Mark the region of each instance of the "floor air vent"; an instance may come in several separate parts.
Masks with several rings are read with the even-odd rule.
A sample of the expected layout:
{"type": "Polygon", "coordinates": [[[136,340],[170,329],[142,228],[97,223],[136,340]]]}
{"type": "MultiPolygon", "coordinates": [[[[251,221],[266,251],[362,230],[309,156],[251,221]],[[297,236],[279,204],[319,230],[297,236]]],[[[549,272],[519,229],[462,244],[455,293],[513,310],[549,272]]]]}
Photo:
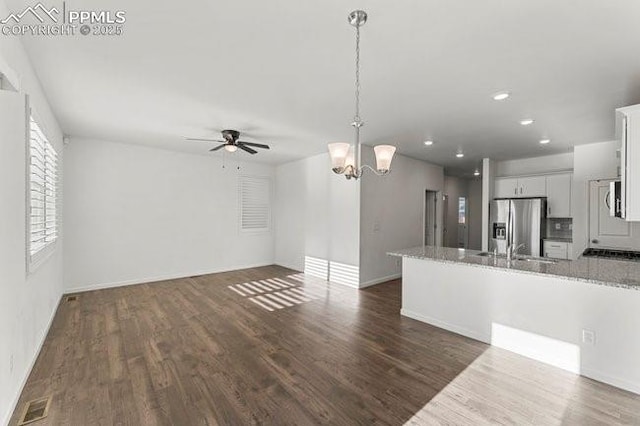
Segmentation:
{"type": "Polygon", "coordinates": [[[23,414],[20,419],[18,424],[19,426],[31,423],[42,419],[46,417],[48,413],[49,408],[51,401],[51,396],[49,396],[30,401],[27,403],[23,414]]]}
{"type": "Polygon", "coordinates": [[[74,296],[67,296],[66,299],[67,302],[74,302],[78,300],[78,296],[72,295],[74,296]]]}

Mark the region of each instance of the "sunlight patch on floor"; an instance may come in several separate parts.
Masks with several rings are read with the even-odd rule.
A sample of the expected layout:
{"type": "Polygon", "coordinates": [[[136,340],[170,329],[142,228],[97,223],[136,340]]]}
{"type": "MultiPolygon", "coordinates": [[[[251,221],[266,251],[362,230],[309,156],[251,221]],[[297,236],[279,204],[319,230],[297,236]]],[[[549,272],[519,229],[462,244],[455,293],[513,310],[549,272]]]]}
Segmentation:
{"type": "Polygon", "coordinates": [[[247,298],[256,305],[268,311],[273,311],[291,307],[305,303],[316,299],[322,297],[320,293],[309,288],[303,286],[320,280],[313,278],[305,277],[304,274],[294,274],[284,278],[276,277],[236,284],[227,287],[236,294],[242,297],[247,298]]]}
{"type": "Polygon", "coordinates": [[[496,348],[489,348],[470,364],[406,422],[405,425],[427,425],[444,424],[467,425],[509,424],[530,425],[560,425],[570,402],[579,376],[518,356],[496,348]],[[553,398],[540,398],[547,393],[554,394],[553,398]],[[509,388],[518,389],[518,392],[509,392],[504,390],[509,388]]]}

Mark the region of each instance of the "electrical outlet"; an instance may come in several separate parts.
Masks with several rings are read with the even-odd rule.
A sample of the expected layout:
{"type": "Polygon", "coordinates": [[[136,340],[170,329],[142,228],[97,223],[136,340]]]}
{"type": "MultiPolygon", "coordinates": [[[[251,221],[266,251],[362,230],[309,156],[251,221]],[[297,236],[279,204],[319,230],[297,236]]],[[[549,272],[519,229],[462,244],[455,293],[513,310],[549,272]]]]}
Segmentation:
{"type": "Polygon", "coordinates": [[[595,332],[589,330],[583,329],[582,332],[582,341],[584,344],[594,346],[595,344],[595,332]]]}
{"type": "Polygon", "coordinates": [[[560,230],[562,226],[560,223],[556,223],[555,225],[555,229],[558,230],[560,230]]]}

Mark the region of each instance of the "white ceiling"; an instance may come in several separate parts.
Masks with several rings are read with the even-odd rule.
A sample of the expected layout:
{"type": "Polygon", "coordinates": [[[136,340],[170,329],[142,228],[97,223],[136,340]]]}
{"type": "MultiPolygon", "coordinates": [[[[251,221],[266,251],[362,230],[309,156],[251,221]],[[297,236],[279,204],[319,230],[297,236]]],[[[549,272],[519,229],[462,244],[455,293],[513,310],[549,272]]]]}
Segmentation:
{"type": "MultiPolygon", "coordinates": [[[[369,21],[362,30],[362,108],[364,144],[393,143],[403,154],[441,164],[456,174],[471,172],[483,157],[509,159],[565,152],[575,145],[613,139],[614,108],[640,102],[640,0],[450,0],[358,0],[272,0],[161,2],[157,0],[67,1],[67,8],[126,10],[127,18],[123,36],[30,37],[22,40],[65,132],[70,135],[142,144],[206,154],[208,143],[186,142],[182,137],[217,137],[215,129],[236,128],[247,133],[246,140],[270,143],[273,151],[257,155],[254,160],[277,163],[325,151],[327,141],[352,141],[354,30],[346,21],[347,12],[360,7],[369,13],[369,21]],[[492,93],[508,89],[513,97],[500,103],[491,99],[492,93]],[[530,116],[537,122],[524,128],[517,121],[530,116]],[[421,144],[426,138],[437,141],[430,149],[421,144]],[[466,152],[463,159],[454,158],[458,148],[466,152]],[[553,139],[550,145],[538,145],[541,138],[553,139]]],[[[11,9],[20,9],[27,3],[22,0],[8,0],[11,9]]]]}

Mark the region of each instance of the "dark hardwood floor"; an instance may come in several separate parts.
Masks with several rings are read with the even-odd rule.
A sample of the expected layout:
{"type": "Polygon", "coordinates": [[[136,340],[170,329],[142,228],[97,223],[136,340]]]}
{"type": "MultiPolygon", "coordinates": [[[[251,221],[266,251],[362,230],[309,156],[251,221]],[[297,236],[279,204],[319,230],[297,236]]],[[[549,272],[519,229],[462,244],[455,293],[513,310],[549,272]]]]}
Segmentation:
{"type": "Polygon", "coordinates": [[[246,424],[301,425],[324,424],[344,425],[385,424],[521,424],[541,425],[640,424],[640,397],[401,316],[399,281],[393,281],[361,291],[308,278],[287,269],[273,266],[78,294],[78,301],[62,301],[41,353],[24,390],[11,424],[15,424],[25,402],[44,395],[54,395],[48,417],[33,425],[241,425],[246,424]]]}

